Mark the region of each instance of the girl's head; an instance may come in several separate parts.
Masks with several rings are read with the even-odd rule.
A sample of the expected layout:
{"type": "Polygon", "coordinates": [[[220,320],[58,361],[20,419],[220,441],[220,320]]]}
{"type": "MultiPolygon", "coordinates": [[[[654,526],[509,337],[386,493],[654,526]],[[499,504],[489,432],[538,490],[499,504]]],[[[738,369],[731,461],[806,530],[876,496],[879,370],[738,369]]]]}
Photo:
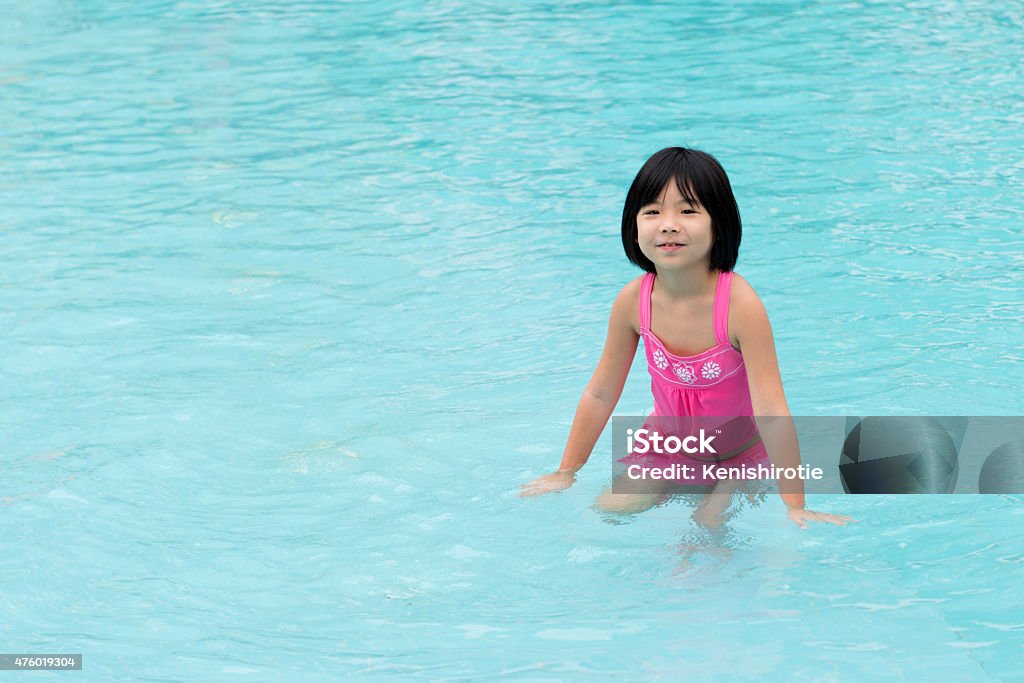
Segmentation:
{"type": "Polygon", "coordinates": [[[741,219],[726,172],[715,158],[702,151],[678,147],[670,147],[657,152],[643,165],[628,191],[622,217],[622,241],[627,256],[631,262],[649,272],[656,272],[655,263],[641,251],[640,233],[655,230],[666,234],[673,229],[685,234],[692,228],[694,244],[683,247],[698,246],[701,238],[698,232],[706,230],[710,221],[708,268],[714,270],[731,271],[736,263],[741,236],[741,219]],[[662,197],[676,195],[675,188],[681,196],[681,206],[661,206],[662,197]]]}

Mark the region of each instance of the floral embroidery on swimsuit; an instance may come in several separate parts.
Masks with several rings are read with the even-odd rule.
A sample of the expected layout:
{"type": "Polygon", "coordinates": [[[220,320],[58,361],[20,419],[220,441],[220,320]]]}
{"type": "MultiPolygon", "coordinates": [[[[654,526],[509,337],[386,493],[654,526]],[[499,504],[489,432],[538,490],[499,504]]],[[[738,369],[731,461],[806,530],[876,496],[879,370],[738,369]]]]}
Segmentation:
{"type": "Polygon", "coordinates": [[[676,363],[673,367],[674,372],[683,382],[691,384],[695,382],[696,378],[695,374],[690,367],[682,363],[676,363]]]}
{"type": "Polygon", "coordinates": [[[718,363],[711,361],[707,361],[702,368],[702,376],[706,379],[713,379],[718,377],[721,373],[721,369],[718,363]]]}
{"type": "Polygon", "coordinates": [[[655,349],[653,353],[653,359],[655,364],[659,369],[664,370],[668,365],[668,361],[665,356],[660,349],[655,349]]]}

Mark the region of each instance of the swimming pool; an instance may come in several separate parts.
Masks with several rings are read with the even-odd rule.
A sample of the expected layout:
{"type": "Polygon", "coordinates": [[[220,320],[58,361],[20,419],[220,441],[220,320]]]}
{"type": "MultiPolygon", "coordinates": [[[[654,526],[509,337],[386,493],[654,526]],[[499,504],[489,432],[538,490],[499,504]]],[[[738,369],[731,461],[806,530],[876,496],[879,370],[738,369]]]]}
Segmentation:
{"type": "MultiPolygon", "coordinates": [[[[679,501],[612,525],[588,507],[611,474],[607,433],[574,487],[560,496],[520,500],[518,484],[557,465],[577,400],[598,358],[612,296],[633,274],[620,250],[618,223],[627,186],[642,159],[666,145],[694,145],[716,154],[733,179],[746,229],[737,269],[759,290],[772,318],[789,405],[795,415],[890,414],[1019,415],[1022,372],[1022,200],[1019,11],[980,3],[743,3],[697,10],[696,5],[389,2],[357,7],[320,3],[7,3],[2,58],[2,336],[3,582],[0,630],[6,652],[83,653],[83,680],[291,680],[303,678],[770,680],[1021,680],[1024,624],[1006,595],[1024,576],[1021,499],[1001,496],[835,497],[808,501],[863,520],[850,528],[789,529],[777,499],[742,510],[719,536],[698,533],[679,501]]],[[[640,355],[616,413],[642,414],[651,400],[640,355]]]]}

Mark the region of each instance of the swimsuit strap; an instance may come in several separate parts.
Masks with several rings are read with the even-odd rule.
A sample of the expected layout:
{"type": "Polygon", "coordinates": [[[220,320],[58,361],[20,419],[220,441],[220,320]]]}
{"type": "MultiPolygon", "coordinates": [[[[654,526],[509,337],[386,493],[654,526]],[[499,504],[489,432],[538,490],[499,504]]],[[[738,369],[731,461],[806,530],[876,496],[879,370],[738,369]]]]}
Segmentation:
{"type": "Polygon", "coordinates": [[[720,344],[731,344],[728,333],[728,319],[731,285],[733,273],[729,272],[719,272],[714,299],[714,320],[713,324],[715,339],[720,344]]]}
{"type": "Polygon", "coordinates": [[[639,306],[638,311],[641,330],[649,330],[651,310],[651,296],[655,275],[654,273],[647,273],[644,277],[641,283],[639,298],[639,306]]]}

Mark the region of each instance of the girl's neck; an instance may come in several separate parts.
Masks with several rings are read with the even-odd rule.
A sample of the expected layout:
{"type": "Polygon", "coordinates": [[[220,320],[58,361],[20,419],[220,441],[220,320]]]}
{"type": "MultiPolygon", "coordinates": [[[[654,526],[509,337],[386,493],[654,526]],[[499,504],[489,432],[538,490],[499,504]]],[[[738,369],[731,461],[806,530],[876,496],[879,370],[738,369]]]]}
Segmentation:
{"type": "Polygon", "coordinates": [[[682,300],[702,296],[713,291],[717,280],[717,272],[702,266],[697,269],[688,269],[664,271],[659,270],[656,275],[659,288],[667,294],[672,300],[682,300]]]}

